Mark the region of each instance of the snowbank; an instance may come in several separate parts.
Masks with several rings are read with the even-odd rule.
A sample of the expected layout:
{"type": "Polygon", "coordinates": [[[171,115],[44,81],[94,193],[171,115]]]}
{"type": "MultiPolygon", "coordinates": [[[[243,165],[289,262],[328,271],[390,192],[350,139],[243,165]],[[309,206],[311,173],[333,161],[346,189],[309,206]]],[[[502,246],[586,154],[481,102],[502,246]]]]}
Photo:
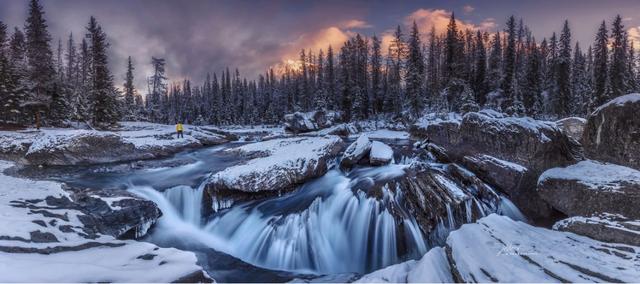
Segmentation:
{"type": "Polygon", "coordinates": [[[562,168],[555,168],[547,170],[539,177],[538,185],[552,179],[559,180],[568,180],[575,181],[593,190],[614,191],[620,190],[625,184],[634,184],[640,187],[640,171],[635,170],[627,167],[590,160],[586,160],[570,166],[562,168]]]}

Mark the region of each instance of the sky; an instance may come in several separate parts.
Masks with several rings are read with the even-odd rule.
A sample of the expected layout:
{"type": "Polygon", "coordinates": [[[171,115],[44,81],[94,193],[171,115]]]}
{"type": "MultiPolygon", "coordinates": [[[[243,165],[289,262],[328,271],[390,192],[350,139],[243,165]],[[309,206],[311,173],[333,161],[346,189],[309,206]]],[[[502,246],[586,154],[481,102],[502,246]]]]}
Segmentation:
{"type": "MultiPolygon", "coordinates": [[[[225,68],[239,69],[241,75],[253,79],[270,67],[274,67],[289,59],[297,59],[301,48],[316,50],[331,45],[336,49],[349,37],[359,33],[367,36],[378,35],[387,43],[394,28],[400,24],[406,31],[414,20],[424,35],[434,26],[439,31],[444,29],[452,12],[464,27],[494,32],[503,29],[508,16],[513,15],[524,20],[538,40],[560,31],[564,20],[569,20],[573,41],[579,41],[584,48],[592,43],[599,24],[605,19],[609,25],[616,14],[621,14],[631,37],[640,42],[640,1],[626,0],[592,1],[588,0],[482,1],[345,1],[223,0],[100,0],[41,0],[53,39],[52,48],[56,49],[58,38],[65,44],[70,32],[78,40],[84,35],[89,16],[95,16],[108,36],[111,69],[118,86],[123,83],[127,56],[132,56],[135,67],[136,86],[142,95],[147,91],[146,79],[152,72],[150,64],[152,56],[166,59],[168,76],[175,81],[187,78],[200,83],[209,71],[218,73],[225,68]]],[[[27,0],[0,0],[0,20],[10,27],[23,27],[28,5],[27,0]]]]}

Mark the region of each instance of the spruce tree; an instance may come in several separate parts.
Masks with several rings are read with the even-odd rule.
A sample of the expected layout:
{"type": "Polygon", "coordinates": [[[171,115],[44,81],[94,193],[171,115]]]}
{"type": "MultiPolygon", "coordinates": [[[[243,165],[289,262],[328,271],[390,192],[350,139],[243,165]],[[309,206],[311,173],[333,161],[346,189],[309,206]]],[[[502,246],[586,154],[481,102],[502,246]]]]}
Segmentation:
{"type": "Polygon", "coordinates": [[[500,32],[496,32],[491,42],[491,50],[490,55],[488,61],[488,69],[487,76],[488,86],[490,91],[496,91],[500,88],[502,79],[502,73],[501,69],[502,63],[502,48],[500,36],[500,32]]]}
{"type": "Polygon", "coordinates": [[[384,98],[383,89],[382,59],[381,48],[381,41],[374,35],[372,39],[372,53],[370,61],[371,67],[371,87],[373,99],[373,112],[376,114],[382,113],[383,109],[383,102],[384,98]]]}
{"type": "Polygon", "coordinates": [[[516,44],[516,26],[514,16],[510,16],[507,22],[507,30],[504,31],[507,33],[507,44],[504,55],[504,70],[503,74],[502,87],[504,98],[503,103],[501,106],[502,110],[511,113],[515,113],[514,105],[517,104],[517,101],[515,89],[515,84],[516,44]]]}
{"type": "Polygon", "coordinates": [[[88,35],[90,42],[91,74],[91,87],[90,92],[92,116],[92,121],[95,126],[109,126],[115,123],[119,120],[119,115],[118,104],[116,98],[116,91],[113,85],[113,79],[108,68],[107,49],[109,45],[106,40],[106,35],[94,17],[92,16],[87,27],[88,35]]]}
{"type": "Polygon", "coordinates": [[[607,91],[608,65],[608,34],[604,20],[600,26],[597,33],[593,48],[593,90],[591,98],[589,112],[601,105],[605,103],[609,100],[609,95],[607,91]]]}
{"type": "Polygon", "coordinates": [[[559,42],[559,46],[558,55],[556,63],[556,77],[555,75],[557,89],[556,96],[553,100],[555,113],[558,118],[566,117],[570,114],[571,90],[571,35],[567,20],[565,20],[559,42]]]}
{"type": "Polygon", "coordinates": [[[424,57],[422,51],[422,45],[420,39],[419,31],[415,20],[410,35],[408,45],[407,70],[406,73],[406,96],[408,101],[409,111],[413,117],[417,119],[420,115],[424,107],[424,99],[422,95],[423,93],[425,74],[424,57]]]}
{"type": "Polygon", "coordinates": [[[126,118],[131,120],[135,120],[134,116],[136,112],[135,101],[135,92],[134,81],[133,83],[134,78],[133,71],[134,69],[131,56],[129,56],[127,62],[127,66],[125,78],[125,82],[123,86],[124,92],[124,111],[126,118]]]}
{"type": "Polygon", "coordinates": [[[49,105],[54,94],[54,86],[55,72],[51,47],[50,45],[51,37],[48,31],[43,9],[38,0],[31,0],[29,4],[28,15],[25,26],[26,48],[26,54],[28,66],[28,78],[30,83],[29,88],[30,97],[33,101],[44,104],[49,105]]]}
{"type": "Polygon", "coordinates": [[[487,82],[487,58],[482,35],[480,31],[477,31],[475,39],[474,50],[473,49],[474,57],[474,75],[472,79],[472,88],[475,95],[476,102],[480,105],[484,105],[486,101],[486,95],[488,91],[487,82]]]}
{"type": "Polygon", "coordinates": [[[608,97],[612,99],[625,94],[625,92],[628,88],[627,81],[628,80],[627,73],[628,64],[627,61],[627,34],[622,23],[622,19],[619,14],[617,15],[612,25],[611,38],[611,59],[608,76],[609,80],[609,93],[608,97]]]}

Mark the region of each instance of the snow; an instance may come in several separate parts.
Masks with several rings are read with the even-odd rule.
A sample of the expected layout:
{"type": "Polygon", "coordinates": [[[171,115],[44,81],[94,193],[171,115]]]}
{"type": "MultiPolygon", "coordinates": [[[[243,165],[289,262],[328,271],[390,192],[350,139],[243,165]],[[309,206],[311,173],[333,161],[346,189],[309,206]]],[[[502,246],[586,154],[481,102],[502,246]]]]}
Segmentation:
{"type": "MultiPolygon", "coordinates": [[[[196,263],[197,259],[193,253],[185,252],[170,248],[160,248],[152,244],[129,240],[123,241],[107,235],[99,235],[92,239],[87,239],[83,230],[83,226],[78,217],[84,213],[73,209],[59,209],[48,205],[44,199],[49,196],[56,198],[69,197],[69,193],[63,190],[60,183],[49,181],[36,181],[8,176],[1,173],[15,164],[5,161],[0,161],[0,234],[0,282],[170,282],[186,275],[203,270],[196,263]],[[32,242],[31,232],[53,235],[58,242],[32,242]],[[46,251],[56,249],[62,251],[48,254],[32,253],[12,253],[9,251],[46,251]],[[137,257],[148,254],[156,255],[150,260],[145,260],[137,257]],[[63,250],[78,249],[78,246],[89,246],[72,252],[63,250]],[[32,221],[43,222],[43,226],[32,221]]],[[[108,198],[106,202],[110,205],[119,198],[108,198]]]]}
{"type": "Polygon", "coordinates": [[[364,133],[362,134],[367,136],[372,140],[406,140],[410,138],[410,136],[408,132],[404,131],[397,131],[385,129],[381,129],[377,130],[364,133]]]}
{"type": "Polygon", "coordinates": [[[619,230],[627,232],[637,236],[640,240],[640,225],[637,220],[631,220],[619,214],[601,213],[595,216],[586,217],[582,216],[576,216],[561,220],[557,222],[553,225],[553,230],[562,230],[562,228],[567,227],[574,223],[580,223],[597,225],[601,225],[608,228],[615,230],[619,230]]]}
{"type": "Polygon", "coordinates": [[[384,163],[382,164],[390,162],[393,158],[393,149],[389,146],[381,142],[377,141],[373,141],[371,144],[370,159],[373,162],[384,163]]]}
{"type": "Polygon", "coordinates": [[[474,119],[474,115],[481,119],[480,126],[486,131],[492,131],[497,133],[509,130],[514,127],[518,127],[526,130],[538,137],[539,140],[544,143],[552,141],[544,133],[544,131],[554,132],[559,130],[554,122],[536,120],[530,117],[509,117],[497,112],[493,110],[483,110],[476,113],[469,113],[464,116],[463,119],[474,119]]]}
{"type": "Polygon", "coordinates": [[[597,108],[596,109],[593,113],[593,115],[595,115],[600,111],[605,108],[612,105],[621,106],[622,106],[628,103],[635,103],[640,101],[640,93],[629,93],[631,94],[624,95],[613,99],[597,108]]]}
{"type": "Polygon", "coordinates": [[[570,121],[576,120],[582,122],[580,123],[585,123],[588,121],[584,118],[580,117],[568,117],[556,121],[557,124],[561,124],[565,122],[570,121]]]}
{"type": "Polygon", "coordinates": [[[518,164],[511,162],[499,159],[495,157],[488,155],[482,155],[478,158],[480,158],[484,160],[489,160],[493,162],[493,163],[501,166],[504,168],[508,168],[518,172],[523,173],[527,171],[527,168],[518,164]]]}
{"type": "Polygon", "coordinates": [[[343,159],[347,159],[356,162],[362,158],[370,151],[372,144],[367,135],[361,135],[346,149],[343,155],[343,159]]]}
{"type": "Polygon", "coordinates": [[[618,245],[614,246],[575,234],[534,227],[522,222],[514,221],[506,217],[493,214],[480,220],[476,223],[463,225],[460,229],[451,233],[447,240],[447,245],[452,249],[451,256],[461,277],[466,281],[481,282],[634,282],[640,279],[640,260],[636,255],[640,247],[618,245]]]}
{"type": "Polygon", "coordinates": [[[443,248],[439,247],[435,247],[427,252],[419,261],[411,260],[384,268],[373,272],[362,277],[355,283],[444,283],[449,283],[454,282],[450,272],[450,267],[447,261],[446,254],[443,248]]]}
{"type": "Polygon", "coordinates": [[[435,174],[434,176],[436,180],[441,185],[449,192],[451,193],[453,197],[460,201],[464,200],[469,198],[469,195],[468,195],[453,181],[439,174],[435,174]]]}
{"type": "Polygon", "coordinates": [[[454,123],[460,125],[462,118],[461,114],[451,112],[444,114],[434,113],[430,113],[418,119],[418,121],[413,125],[422,129],[426,129],[429,125],[433,124],[448,123],[454,123]]]}
{"type": "Polygon", "coordinates": [[[611,164],[590,160],[586,160],[564,168],[553,168],[546,171],[538,178],[538,185],[548,179],[574,180],[594,190],[603,190],[614,191],[620,189],[621,183],[622,182],[640,185],[640,171],[619,165],[611,164]]]}
{"type": "Polygon", "coordinates": [[[250,160],[243,164],[227,168],[214,174],[209,178],[209,182],[223,184],[227,187],[245,191],[278,190],[283,180],[294,184],[301,181],[299,179],[311,172],[316,171],[322,161],[335,151],[341,140],[338,136],[327,136],[325,137],[312,137],[277,139],[249,144],[226,150],[228,152],[259,157],[250,160]]]}

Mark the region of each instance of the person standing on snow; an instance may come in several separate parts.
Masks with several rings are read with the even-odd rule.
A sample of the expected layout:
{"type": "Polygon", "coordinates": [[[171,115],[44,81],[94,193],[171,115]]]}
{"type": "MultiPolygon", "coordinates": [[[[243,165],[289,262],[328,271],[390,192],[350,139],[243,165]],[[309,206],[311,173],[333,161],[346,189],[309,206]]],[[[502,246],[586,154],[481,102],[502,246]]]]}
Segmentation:
{"type": "Polygon", "coordinates": [[[183,133],[183,124],[180,122],[179,122],[176,124],[177,138],[184,138],[183,133]]]}

